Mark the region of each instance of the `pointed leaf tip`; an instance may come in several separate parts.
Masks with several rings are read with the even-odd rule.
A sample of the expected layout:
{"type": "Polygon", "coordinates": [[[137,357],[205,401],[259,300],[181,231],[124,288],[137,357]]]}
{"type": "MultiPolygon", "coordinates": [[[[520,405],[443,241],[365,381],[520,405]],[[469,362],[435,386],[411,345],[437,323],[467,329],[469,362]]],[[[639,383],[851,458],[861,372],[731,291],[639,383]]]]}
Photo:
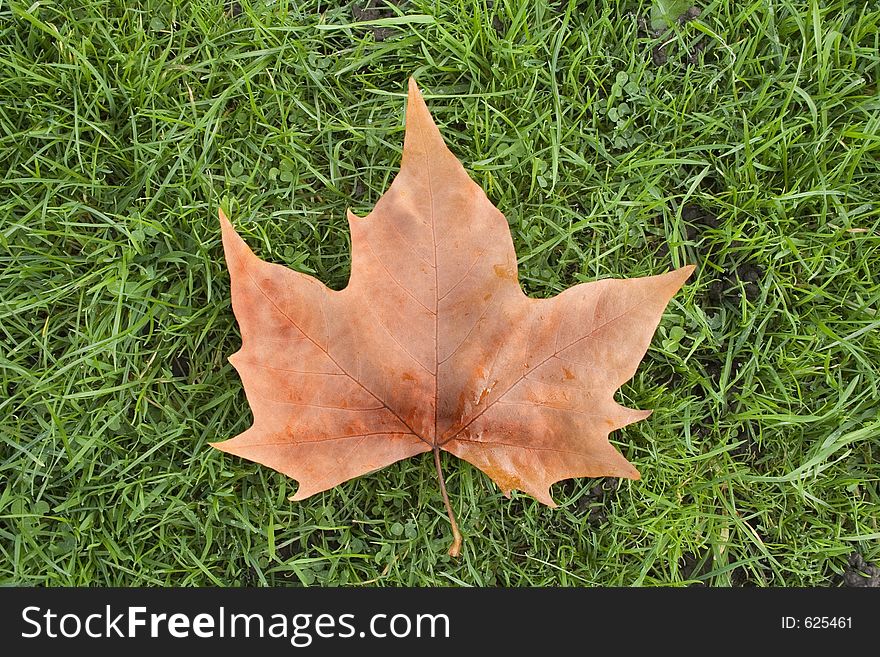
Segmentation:
{"type": "Polygon", "coordinates": [[[687,265],[671,272],[673,274],[675,283],[675,293],[679,290],[691,276],[696,269],[696,265],[687,265]]]}
{"type": "Polygon", "coordinates": [[[687,265],[678,269],[677,271],[680,275],[681,285],[688,280],[696,269],[696,265],[687,265]]]}
{"type": "Polygon", "coordinates": [[[408,128],[410,124],[410,119],[416,117],[420,118],[427,117],[429,123],[433,123],[430,113],[425,102],[421,91],[414,78],[409,78],[408,90],[406,124],[408,128]]]}
{"type": "Polygon", "coordinates": [[[224,250],[226,247],[226,243],[225,239],[234,236],[238,237],[238,236],[230,221],[226,215],[222,208],[218,208],[218,215],[221,227],[221,233],[224,238],[224,250]]]}
{"type": "Polygon", "coordinates": [[[238,235],[222,208],[218,208],[218,215],[221,228],[221,233],[225,252],[228,249],[230,244],[229,240],[239,236],[238,235]]]}
{"type": "Polygon", "coordinates": [[[414,78],[410,78],[406,109],[404,146],[402,158],[401,172],[408,169],[416,172],[423,179],[428,170],[433,170],[435,177],[439,180],[445,175],[451,177],[441,180],[444,185],[454,185],[453,178],[459,178],[465,185],[470,182],[461,163],[450,151],[425,101],[422,93],[414,78]]]}

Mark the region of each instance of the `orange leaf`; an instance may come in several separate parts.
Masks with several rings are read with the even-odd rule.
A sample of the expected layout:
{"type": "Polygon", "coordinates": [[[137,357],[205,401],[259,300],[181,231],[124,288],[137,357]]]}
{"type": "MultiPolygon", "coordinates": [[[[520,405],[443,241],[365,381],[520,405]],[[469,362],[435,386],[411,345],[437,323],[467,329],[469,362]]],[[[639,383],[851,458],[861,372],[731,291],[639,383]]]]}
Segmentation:
{"type": "MultiPolygon", "coordinates": [[[[612,279],[577,285],[550,299],[529,299],[518,285],[516,257],[507,221],[447,148],[414,81],[410,80],[405,140],[400,172],[368,217],[349,216],[352,244],[351,277],[345,290],[333,291],[312,277],[258,259],[220,211],[224,247],[232,281],[232,301],[244,345],[230,360],[241,376],[254,418],[253,426],[235,438],[212,446],[274,468],[300,482],[293,500],[299,500],[405,458],[432,450],[439,473],[441,449],[467,460],[491,477],[506,495],[516,488],[553,507],[550,485],[570,477],[618,476],[639,479],[639,473],[608,441],[609,432],[648,416],[651,412],[625,408],[614,401],[614,392],[636,372],[667,303],[692,272],[692,265],[656,277],[612,279]]],[[[450,553],[458,552],[459,536],[440,477],[456,540],[450,553]]]]}

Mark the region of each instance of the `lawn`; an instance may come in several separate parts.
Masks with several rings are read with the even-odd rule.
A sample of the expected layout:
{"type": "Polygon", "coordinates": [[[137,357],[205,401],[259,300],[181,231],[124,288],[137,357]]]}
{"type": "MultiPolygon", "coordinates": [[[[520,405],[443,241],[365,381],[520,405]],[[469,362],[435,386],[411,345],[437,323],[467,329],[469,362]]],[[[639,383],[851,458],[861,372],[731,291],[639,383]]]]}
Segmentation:
{"type": "Polygon", "coordinates": [[[503,0],[374,3],[166,1],[21,2],[0,2],[0,583],[32,585],[415,585],[835,586],[867,582],[856,571],[880,559],[880,89],[880,10],[875,3],[771,0],[752,3],[708,2],[698,17],[657,36],[645,22],[651,3],[503,0]],[[517,492],[508,500],[480,470],[446,455],[446,484],[465,538],[461,558],[446,555],[451,535],[430,452],[298,502],[287,501],[298,484],[277,472],[208,447],[249,427],[252,420],[240,380],[226,358],[240,347],[216,212],[221,203],[256,254],[342,288],[351,266],[346,208],[365,215],[393,179],[401,153],[406,80],[415,75],[452,150],[509,220],[525,291],[542,298],[597,278],[651,275],[693,262],[698,271],[669,305],[645,361],[617,399],[654,415],[611,436],[643,480],[573,479],[554,485],[555,510],[517,492]]]}

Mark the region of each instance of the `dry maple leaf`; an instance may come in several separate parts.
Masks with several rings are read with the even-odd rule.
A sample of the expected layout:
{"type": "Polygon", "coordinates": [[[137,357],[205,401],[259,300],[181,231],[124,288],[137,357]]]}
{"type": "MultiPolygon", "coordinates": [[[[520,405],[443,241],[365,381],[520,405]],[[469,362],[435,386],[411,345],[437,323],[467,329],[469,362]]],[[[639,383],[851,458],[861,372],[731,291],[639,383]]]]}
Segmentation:
{"type": "Polygon", "coordinates": [[[658,276],[623,280],[611,279],[577,285],[550,299],[529,299],[518,285],[516,257],[507,221],[447,148],[414,81],[410,80],[402,169],[367,217],[348,214],[352,243],[351,275],[346,289],[334,292],[312,277],[260,260],[236,233],[221,210],[223,243],[231,277],[233,308],[241,329],[243,348],[229,359],[240,374],[255,421],[250,429],[213,447],[264,464],[299,481],[293,500],[299,500],[413,455],[432,451],[455,538],[450,554],[457,555],[461,541],[440,469],[440,450],[448,451],[483,470],[507,495],[516,488],[553,507],[549,486],[565,478],[608,476],[639,478],[639,472],[608,442],[608,432],[649,416],[650,411],[627,409],[614,401],[615,391],[633,376],[667,304],[693,270],[690,266],[658,276]]]}

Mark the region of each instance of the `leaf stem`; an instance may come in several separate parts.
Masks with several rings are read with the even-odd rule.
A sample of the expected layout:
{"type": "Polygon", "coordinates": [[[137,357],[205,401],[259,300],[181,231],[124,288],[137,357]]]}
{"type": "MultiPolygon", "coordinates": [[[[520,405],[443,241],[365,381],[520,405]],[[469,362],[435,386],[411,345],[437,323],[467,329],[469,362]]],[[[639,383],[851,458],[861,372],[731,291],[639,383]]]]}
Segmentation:
{"type": "Polygon", "coordinates": [[[435,446],[433,451],[435,464],[440,484],[441,492],[451,525],[453,536],[453,542],[448,551],[449,555],[453,557],[458,557],[460,552],[462,537],[449,499],[441,466],[440,453],[439,446],[435,446]]]}

